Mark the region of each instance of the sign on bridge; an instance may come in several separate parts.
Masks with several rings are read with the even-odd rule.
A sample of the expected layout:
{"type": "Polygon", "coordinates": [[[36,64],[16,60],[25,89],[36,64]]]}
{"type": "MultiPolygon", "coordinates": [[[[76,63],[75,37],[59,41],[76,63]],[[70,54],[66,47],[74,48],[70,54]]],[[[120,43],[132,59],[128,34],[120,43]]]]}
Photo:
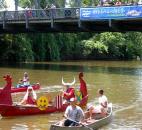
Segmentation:
{"type": "Polygon", "coordinates": [[[93,20],[108,19],[123,19],[136,18],[134,19],[138,18],[142,18],[142,7],[141,5],[137,5],[135,6],[123,6],[107,7],[103,7],[87,8],[81,8],[80,11],[80,20],[93,20]]]}

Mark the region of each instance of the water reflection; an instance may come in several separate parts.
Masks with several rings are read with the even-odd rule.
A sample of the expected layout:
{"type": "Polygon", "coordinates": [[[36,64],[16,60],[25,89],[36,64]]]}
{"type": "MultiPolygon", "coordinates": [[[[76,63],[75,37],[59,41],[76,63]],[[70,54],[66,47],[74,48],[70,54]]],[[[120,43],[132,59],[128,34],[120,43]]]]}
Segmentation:
{"type": "MultiPolygon", "coordinates": [[[[141,62],[136,61],[134,62],[129,62],[123,66],[122,65],[123,63],[127,63],[125,62],[123,62],[122,63],[121,66],[117,65],[114,65],[114,62],[107,61],[105,62],[93,62],[93,61],[89,64],[85,62],[77,62],[74,64],[71,62],[57,62],[51,63],[53,62],[43,63],[29,63],[11,64],[13,65],[5,64],[1,64],[0,67],[17,68],[28,69],[37,70],[41,70],[58,71],[63,71],[76,72],[80,71],[87,72],[99,73],[116,74],[129,75],[142,75],[142,66],[141,62]],[[133,65],[131,67],[129,64],[129,63],[133,65]],[[138,68],[134,65],[137,65],[138,63],[138,68]],[[102,66],[103,63],[106,66],[102,66]],[[108,64],[109,62],[111,64],[108,64]],[[107,64],[105,64],[106,62],[107,64]]],[[[121,62],[115,62],[117,63],[121,63],[121,62]]]]}

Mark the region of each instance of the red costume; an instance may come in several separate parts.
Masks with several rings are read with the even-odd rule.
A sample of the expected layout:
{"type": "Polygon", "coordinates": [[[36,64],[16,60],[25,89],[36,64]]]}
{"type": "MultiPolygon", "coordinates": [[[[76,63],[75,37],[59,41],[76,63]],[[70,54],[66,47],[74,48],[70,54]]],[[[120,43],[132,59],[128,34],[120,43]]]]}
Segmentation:
{"type": "Polygon", "coordinates": [[[32,96],[29,95],[26,101],[26,104],[36,105],[36,100],[33,99],[32,96]]]}
{"type": "Polygon", "coordinates": [[[71,99],[69,98],[74,98],[75,96],[74,92],[74,88],[68,87],[70,88],[67,88],[66,92],[63,93],[63,95],[64,99],[69,100],[71,99]]]}
{"type": "Polygon", "coordinates": [[[80,86],[80,90],[82,94],[82,98],[88,95],[86,84],[84,80],[83,79],[83,73],[81,73],[83,72],[79,73],[80,86]]]}
{"type": "Polygon", "coordinates": [[[6,83],[5,87],[3,89],[0,93],[0,104],[3,104],[12,105],[12,100],[11,93],[12,79],[10,75],[6,75],[2,77],[5,79],[6,83]]]}
{"type": "Polygon", "coordinates": [[[27,88],[27,91],[23,99],[20,104],[24,104],[23,103],[27,104],[36,105],[36,102],[37,96],[32,87],[31,86],[27,88]]]}

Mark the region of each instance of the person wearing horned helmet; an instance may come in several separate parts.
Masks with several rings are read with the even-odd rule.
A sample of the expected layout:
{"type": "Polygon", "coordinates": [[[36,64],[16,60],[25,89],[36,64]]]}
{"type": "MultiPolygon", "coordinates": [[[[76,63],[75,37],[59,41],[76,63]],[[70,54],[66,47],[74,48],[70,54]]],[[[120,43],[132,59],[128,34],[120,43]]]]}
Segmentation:
{"type": "Polygon", "coordinates": [[[62,83],[66,88],[65,92],[64,90],[62,94],[62,95],[65,100],[68,101],[72,98],[75,98],[75,91],[73,87],[72,87],[75,83],[75,79],[74,77],[74,81],[70,83],[65,83],[62,77],[62,83]]]}

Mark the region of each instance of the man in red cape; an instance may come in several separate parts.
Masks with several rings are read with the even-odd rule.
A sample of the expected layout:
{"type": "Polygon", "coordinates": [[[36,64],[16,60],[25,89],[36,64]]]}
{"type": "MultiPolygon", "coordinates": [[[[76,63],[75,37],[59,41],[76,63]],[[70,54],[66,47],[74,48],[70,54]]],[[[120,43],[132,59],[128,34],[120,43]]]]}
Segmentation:
{"type": "Polygon", "coordinates": [[[80,87],[80,91],[82,94],[82,98],[88,95],[87,88],[86,84],[83,78],[83,72],[81,72],[79,73],[80,87]]]}

